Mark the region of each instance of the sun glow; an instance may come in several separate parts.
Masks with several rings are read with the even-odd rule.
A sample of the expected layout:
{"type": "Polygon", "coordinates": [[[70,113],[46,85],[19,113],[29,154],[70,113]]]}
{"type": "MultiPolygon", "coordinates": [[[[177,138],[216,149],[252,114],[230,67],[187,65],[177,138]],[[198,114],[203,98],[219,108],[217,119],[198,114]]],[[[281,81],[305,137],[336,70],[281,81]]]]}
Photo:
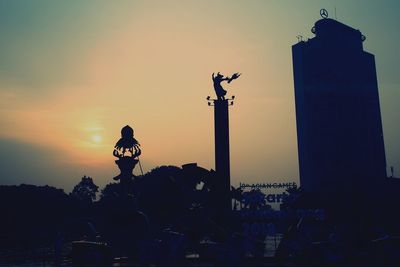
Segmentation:
{"type": "Polygon", "coordinates": [[[97,144],[101,143],[103,139],[101,135],[97,134],[93,135],[91,138],[92,142],[96,143],[97,144]]]}

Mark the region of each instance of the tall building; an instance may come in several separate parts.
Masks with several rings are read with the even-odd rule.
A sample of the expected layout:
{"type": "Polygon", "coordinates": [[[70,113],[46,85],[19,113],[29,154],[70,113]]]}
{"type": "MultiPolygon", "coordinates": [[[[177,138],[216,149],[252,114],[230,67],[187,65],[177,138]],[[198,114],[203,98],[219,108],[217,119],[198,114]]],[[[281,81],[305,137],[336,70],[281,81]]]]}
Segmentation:
{"type": "Polygon", "coordinates": [[[328,195],[332,193],[336,194],[341,192],[353,194],[357,188],[370,188],[386,178],[386,164],[375,63],[374,55],[363,50],[363,42],[366,38],[359,31],[330,18],[324,18],[316,22],[312,30],[316,37],[305,41],[300,41],[292,47],[295,93],[298,148],[301,187],[306,191],[328,195]]]}

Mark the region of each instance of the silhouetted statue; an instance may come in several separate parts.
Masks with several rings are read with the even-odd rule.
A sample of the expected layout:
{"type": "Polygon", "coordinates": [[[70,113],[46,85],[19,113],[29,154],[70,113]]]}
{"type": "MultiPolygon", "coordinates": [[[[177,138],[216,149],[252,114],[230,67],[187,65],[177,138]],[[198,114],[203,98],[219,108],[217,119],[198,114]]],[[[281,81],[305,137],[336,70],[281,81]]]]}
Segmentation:
{"type": "Polygon", "coordinates": [[[130,157],[134,158],[140,156],[141,152],[140,148],[140,144],[138,142],[134,137],[134,133],[133,129],[129,126],[128,125],[124,127],[123,127],[121,131],[121,137],[116,144],[114,148],[113,155],[116,157],[120,158],[125,157],[125,154],[127,151],[130,152],[130,157]]]}
{"type": "Polygon", "coordinates": [[[119,168],[121,172],[119,175],[113,178],[115,180],[120,180],[122,191],[126,194],[130,194],[132,190],[132,186],[133,170],[139,161],[138,157],[141,155],[141,151],[139,142],[134,138],[134,132],[132,128],[128,126],[123,127],[121,131],[121,137],[118,141],[114,147],[113,155],[119,159],[115,161],[119,168]]]}
{"type": "Polygon", "coordinates": [[[226,81],[229,83],[233,80],[238,78],[241,74],[237,73],[235,73],[230,77],[224,77],[219,71],[215,77],[215,73],[212,74],[212,78],[215,91],[219,100],[224,100],[227,92],[222,86],[221,83],[222,81],[226,81]]]}

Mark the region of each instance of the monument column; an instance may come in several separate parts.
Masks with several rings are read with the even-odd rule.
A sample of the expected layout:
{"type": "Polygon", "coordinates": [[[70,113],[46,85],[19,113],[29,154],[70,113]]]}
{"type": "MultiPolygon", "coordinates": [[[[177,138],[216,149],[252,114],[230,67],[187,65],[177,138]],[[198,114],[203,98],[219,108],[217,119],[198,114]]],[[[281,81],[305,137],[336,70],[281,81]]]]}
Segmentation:
{"type": "Polygon", "coordinates": [[[230,186],[230,161],[229,138],[229,103],[227,99],[218,99],[214,101],[214,123],[215,145],[215,167],[218,179],[218,193],[220,196],[221,206],[224,210],[231,211],[230,186]]]}
{"type": "Polygon", "coordinates": [[[215,205],[220,212],[220,216],[224,217],[231,212],[232,208],[230,189],[230,162],[229,139],[229,106],[233,104],[234,95],[232,98],[225,98],[227,91],[222,87],[221,82],[226,81],[229,83],[237,78],[241,75],[237,72],[230,77],[225,77],[218,72],[216,76],[213,72],[212,78],[214,87],[217,97],[217,99],[211,99],[210,95],[207,98],[209,106],[214,106],[214,124],[215,146],[215,162],[216,180],[214,184],[216,185],[215,189],[216,201],[215,205]]]}

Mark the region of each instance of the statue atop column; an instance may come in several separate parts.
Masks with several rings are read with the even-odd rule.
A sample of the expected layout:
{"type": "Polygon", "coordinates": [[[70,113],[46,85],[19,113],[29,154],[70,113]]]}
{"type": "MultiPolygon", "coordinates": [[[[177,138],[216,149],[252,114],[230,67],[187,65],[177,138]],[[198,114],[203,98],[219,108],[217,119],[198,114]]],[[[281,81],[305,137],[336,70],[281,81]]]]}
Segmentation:
{"type": "Polygon", "coordinates": [[[121,137],[115,145],[113,151],[113,155],[119,159],[115,161],[120,170],[120,174],[112,179],[119,180],[123,190],[127,194],[132,191],[132,182],[134,177],[133,170],[139,161],[139,156],[141,155],[141,151],[139,142],[134,138],[134,130],[129,126],[127,125],[121,129],[121,137]]]}
{"type": "Polygon", "coordinates": [[[221,82],[226,81],[229,83],[233,80],[237,79],[242,74],[238,73],[234,73],[231,77],[226,76],[225,78],[219,71],[216,76],[214,72],[212,75],[212,78],[214,87],[217,97],[218,100],[225,100],[225,96],[227,92],[223,87],[222,88],[221,82]]]}
{"type": "Polygon", "coordinates": [[[220,214],[219,219],[220,223],[226,224],[228,223],[232,208],[232,204],[230,192],[230,163],[229,140],[229,106],[233,105],[235,96],[226,97],[227,91],[222,87],[221,83],[224,81],[230,82],[240,77],[241,73],[234,73],[231,77],[225,76],[218,72],[217,74],[213,73],[212,76],[213,83],[217,99],[213,99],[209,96],[207,96],[208,106],[214,106],[214,127],[215,149],[215,176],[216,178],[214,191],[216,196],[215,205],[220,214]]]}

